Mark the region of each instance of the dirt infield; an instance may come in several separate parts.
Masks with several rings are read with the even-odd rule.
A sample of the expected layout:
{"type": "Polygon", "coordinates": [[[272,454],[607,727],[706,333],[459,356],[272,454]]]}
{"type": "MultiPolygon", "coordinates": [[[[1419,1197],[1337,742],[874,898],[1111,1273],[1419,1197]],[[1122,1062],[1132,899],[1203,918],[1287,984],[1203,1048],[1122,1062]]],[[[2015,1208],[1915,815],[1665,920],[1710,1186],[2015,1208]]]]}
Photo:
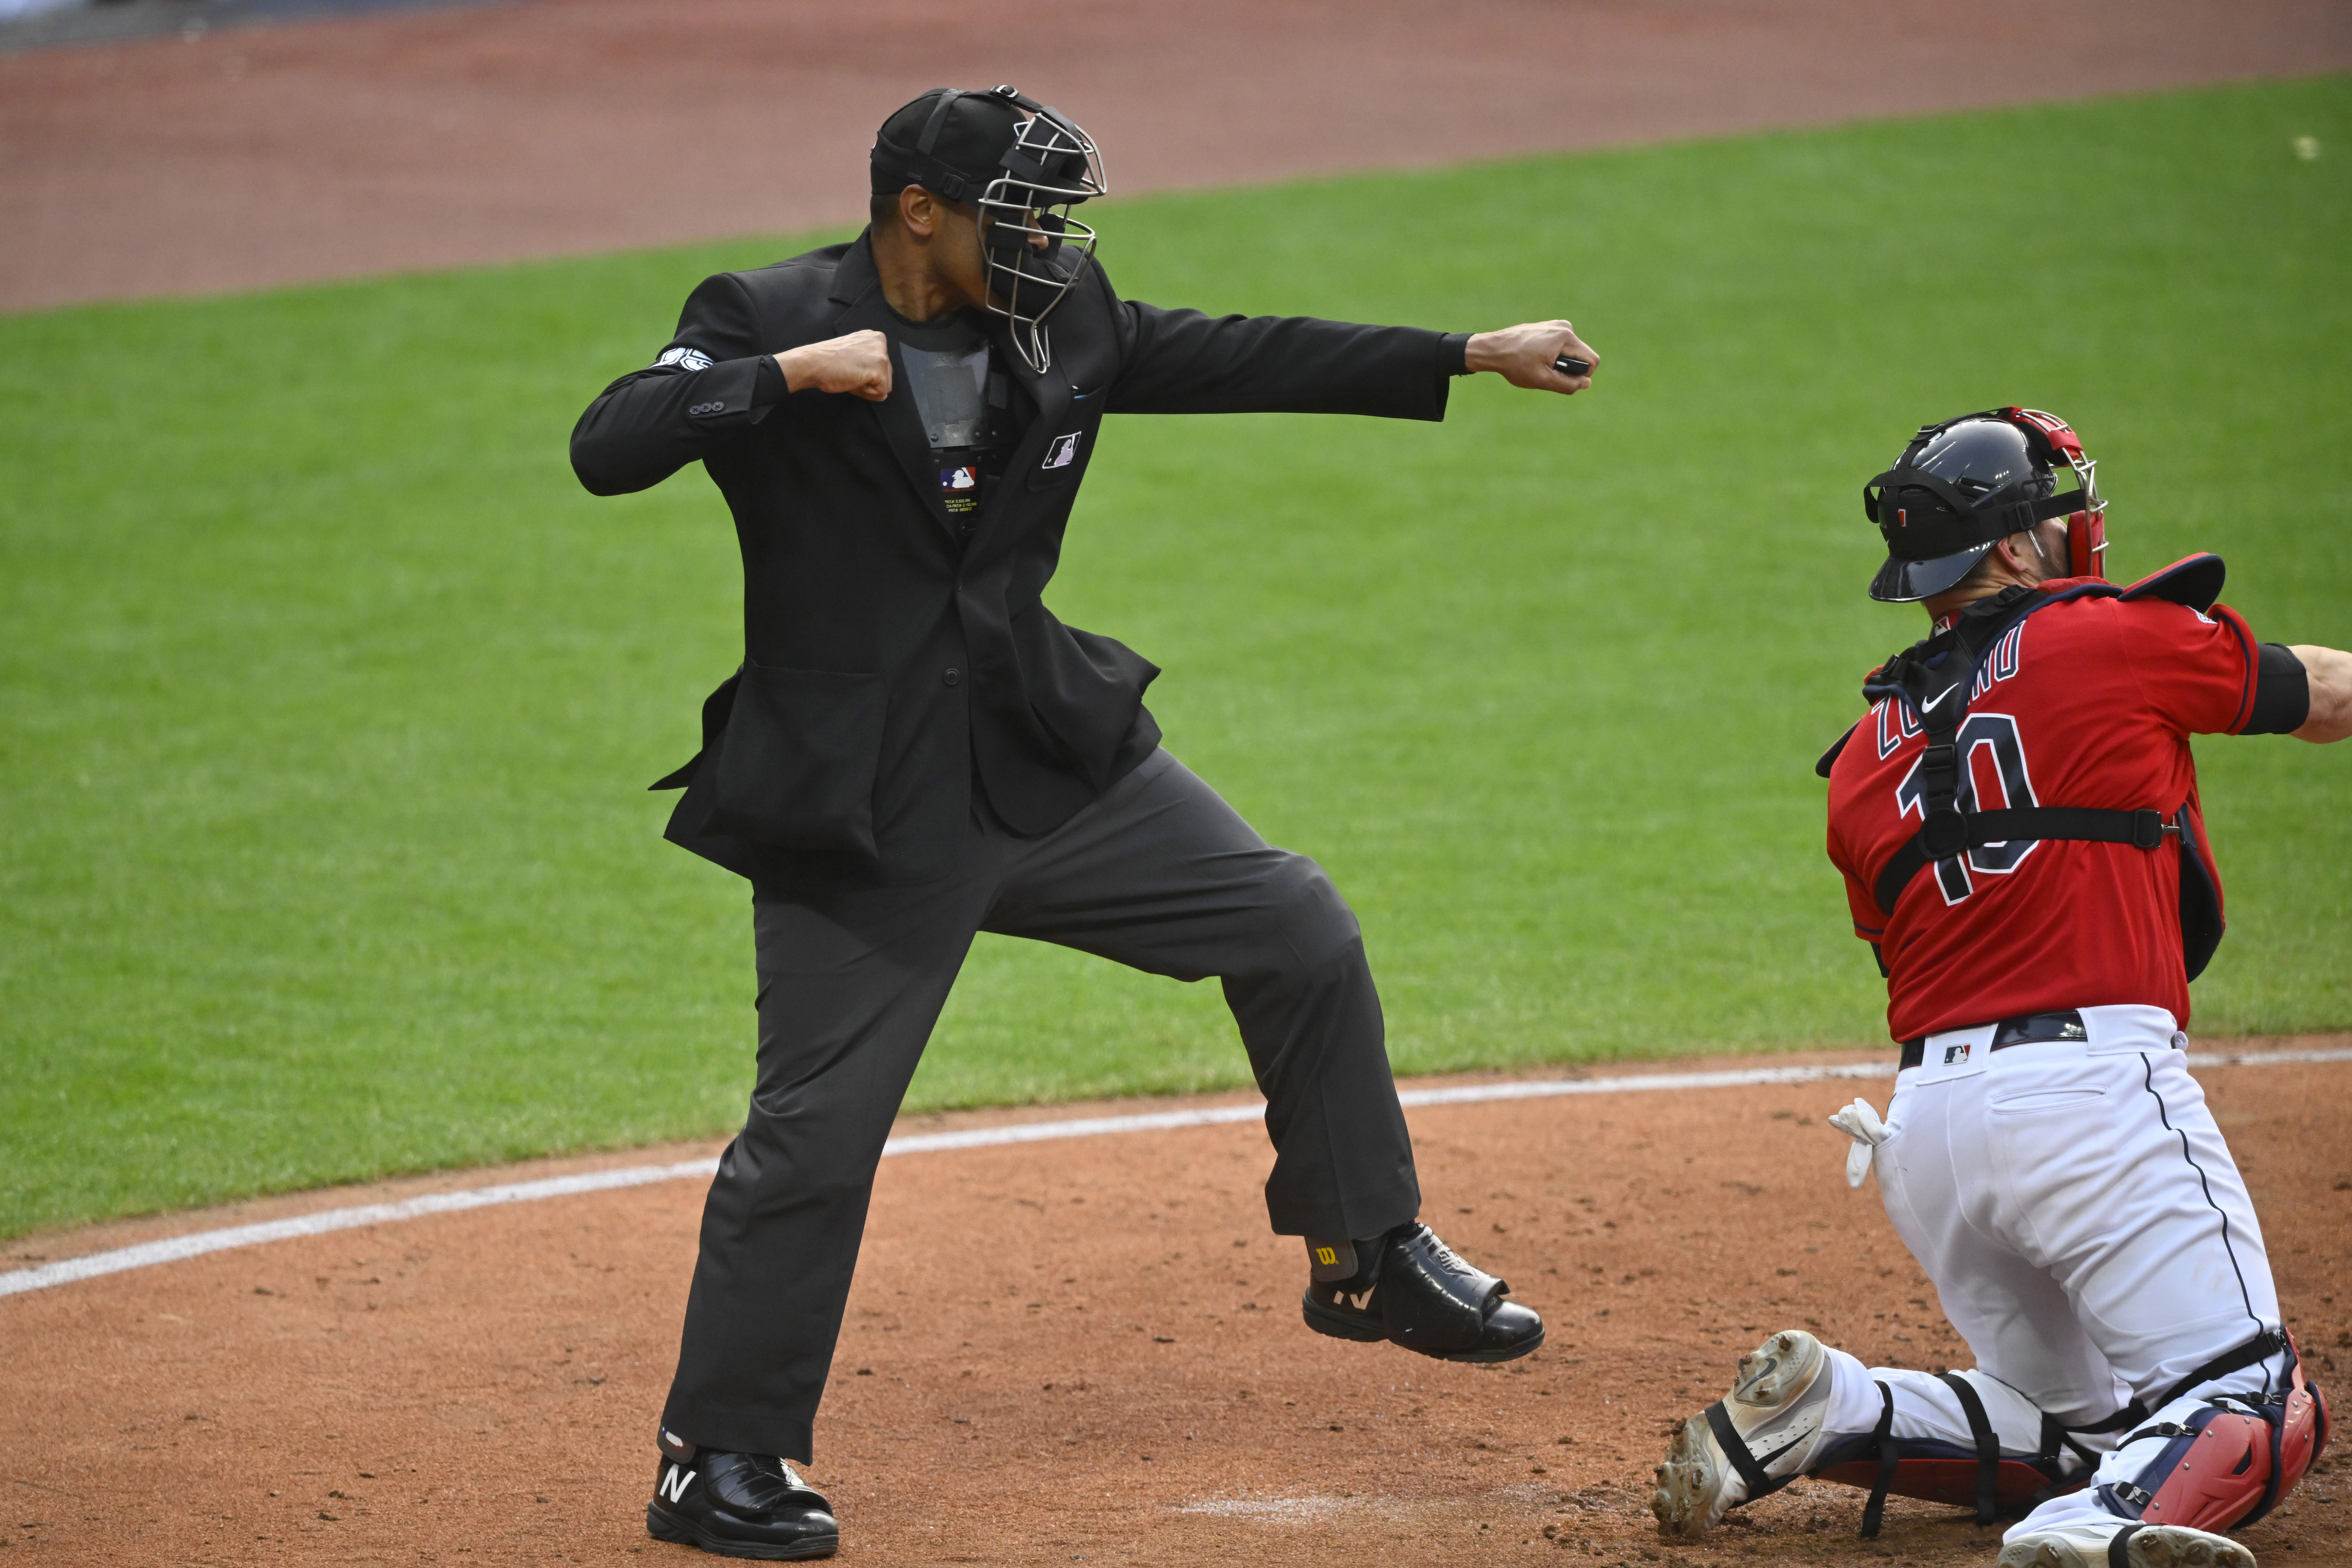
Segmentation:
{"type": "MultiPolygon", "coordinates": [[[[1591,1558],[1609,1564],[1877,1559],[1904,1563],[1983,1563],[1990,1538],[1951,1511],[1898,1504],[1878,1544],[1855,1543],[1856,1493],[1803,1484],[1741,1515],[1703,1548],[1664,1547],[1648,1529],[1645,1481],[1667,1421],[1719,1394],[1735,1356],[1777,1325],[1804,1323],[1875,1362],[1939,1367],[1959,1353],[1875,1201],[1842,1185],[1843,1140],[1817,1119],[1861,1087],[1884,1104],[1884,1080],[1428,1107],[1413,1113],[1432,1220],[1549,1318],[1547,1349],[1507,1368],[1473,1369],[1313,1337],[1297,1318],[1303,1260],[1263,1230],[1264,1136],[1247,1124],[908,1156],[886,1162],[812,1472],[845,1519],[845,1563],[1475,1563],[1591,1558]]],[[[248,1249],[0,1300],[0,1468],[7,1562],[124,1563],[704,1561],[641,1534],[657,1413],[694,1246],[699,1186],[676,1181],[248,1249]]],[[[2326,1384],[2352,1343],[2344,1264],[2352,1252],[2352,1064],[2210,1068],[2200,1073],[2263,1209],[2288,1312],[2326,1384]]],[[[2246,1539],[2268,1563],[2352,1564],[2336,1462],[2246,1539]]],[[[185,1216],[16,1245],[3,1262],[80,1252],[223,1218],[185,1216]]],[[[236,1220],[453,1186],[442,1178],[239,1207],[236,1220]]],[[[925,1118],[910,1131],[1007,1118],[925,1118]]]]}
{"type": "Polygon", "coordinates": [[[1984,0],[1930,5],[1869,0],[1120,0],[782,4],[775,0],[535,0],[121,44],[65,47],[0,55],[0,310],[641,246],[848,221],[861,215],[864,152],[883,112],[930,85],[1011,80],[1069,109],[1103,140],[1117,191],[1221,183],[2331,69],[2352,66],[2352,7],[2329,0],[1984,0]]]}

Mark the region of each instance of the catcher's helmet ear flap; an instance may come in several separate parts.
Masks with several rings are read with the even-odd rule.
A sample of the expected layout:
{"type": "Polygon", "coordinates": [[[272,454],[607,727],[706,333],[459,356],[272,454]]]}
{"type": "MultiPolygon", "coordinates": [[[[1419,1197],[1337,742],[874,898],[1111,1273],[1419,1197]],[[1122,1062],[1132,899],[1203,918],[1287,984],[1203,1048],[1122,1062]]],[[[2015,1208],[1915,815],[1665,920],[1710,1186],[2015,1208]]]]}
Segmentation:
{"type": "Polygon", "coordinates": [[[2079,494],[2066,498],[2080,503],[2080,507],[2068,515],[2068,576],[2105,580],[2104,554],[2107,547],[2105,513],[2106,502],[2096,486],[2097,461],[2087,457],[2078,436],[2064,421],[2044,412],[2011,407],[1998,411],[2026,434],[2030,444],[2038,440],[2046,450],[2045,461],[2053,468],[2062,460],[2074,469],[2079,483],[2079,494]]]}
{"type": "MultiPolygon", "coordinates": [[[[1886,541],[1889,555],[1869,587],[1873,599],[1906,603],[1936,595],[1958,584],[1997,541],[2053,517],[2082,511],[2095,518],[2099,507],[2076,441],[2071,461],[2084,479],[2085,490],[2057,497],[2053,459],[2063,455],[2052,428],[2073,443],[2073,432],[2050,416],[2003,408],[1922,426],[1894,465],[1864,486],[1864,509],[1886,541]]],[[[2095,561],[2105,542],[2086,525],[2081,549],[2095,561]]]]}

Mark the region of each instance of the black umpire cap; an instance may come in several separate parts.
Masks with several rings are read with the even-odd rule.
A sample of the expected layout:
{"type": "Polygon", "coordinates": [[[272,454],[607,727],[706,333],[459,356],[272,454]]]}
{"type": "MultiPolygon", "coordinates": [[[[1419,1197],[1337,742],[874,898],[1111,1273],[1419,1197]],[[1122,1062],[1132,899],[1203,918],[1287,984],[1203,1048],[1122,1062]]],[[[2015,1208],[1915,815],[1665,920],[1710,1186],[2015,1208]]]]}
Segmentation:
{"type": "Polygon", "coordinates": [[[908,184],[919,185],[950,201],[974,202],[1003,172],[1003,156],[1013,144],[1021,117],[1020,110],[1004,92],[975,92],[944,88],[929,90],[888,116],[880,129],[871,152],[871,187],[874,194],[893,195],[908,184]]]}

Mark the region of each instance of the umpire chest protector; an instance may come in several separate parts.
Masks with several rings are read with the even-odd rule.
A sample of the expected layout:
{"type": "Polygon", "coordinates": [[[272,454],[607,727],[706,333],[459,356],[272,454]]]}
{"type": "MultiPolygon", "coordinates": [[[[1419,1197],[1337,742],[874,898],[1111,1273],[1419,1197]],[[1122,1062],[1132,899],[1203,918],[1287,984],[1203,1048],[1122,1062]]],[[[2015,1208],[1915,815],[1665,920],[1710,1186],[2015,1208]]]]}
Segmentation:
{"type": "MultiPolygon", "coordinates": [[[[2196,556],[2127,589],[2101,581],[2079,583],[2053,593],[2017,585],[1967,606],[1943,629],[1890,659],[1864,683],[1864,701],[1898,704],[1925,734],[1926,744],[1916,766],[1922,826],[1874,873],[1872,893],[1881,911],[1890,915],[1908,884],[1924,871],[1959,878],[1958,857],[1990,846],[2042,841],[2111,842],[2153,854],[2174,845],[2179,859],[2179,919],[2186,975],[2194,980],[2209,963],[2224,932],[2219,883],[2191,829],[2191,804],[2185,800],[2130,810],[2043,804],[1986,810],[1964,809],[1962,781],[1969,761],[1959,737],[1971,701],[1992,651],[2011,630],[2037,612],[2076,598],[2160,599],[2202,612],[2211,607],[2224,578],[2219,557],[2196,556]]],[[[1853,733],[1851,729],[1816,765],[1823,779],[1853,733]]]]}

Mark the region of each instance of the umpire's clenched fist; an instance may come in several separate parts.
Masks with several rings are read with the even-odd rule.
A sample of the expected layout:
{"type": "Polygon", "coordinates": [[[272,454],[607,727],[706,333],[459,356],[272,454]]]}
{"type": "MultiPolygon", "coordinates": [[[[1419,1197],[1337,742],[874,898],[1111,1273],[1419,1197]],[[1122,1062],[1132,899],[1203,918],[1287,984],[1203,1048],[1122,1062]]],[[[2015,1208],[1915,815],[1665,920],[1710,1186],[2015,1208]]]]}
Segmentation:
{"type": "Polygon", "coordinates": [[[1465,370],[1471,372],[1495,371],[1516,387],[1572,394],[1591,387],[1591,371],[1570,374],[1558,367],[1562,359],[1580,360],[1589,367],[1598,367],[1600,355],[1578,337],[1571,323],[1562,319],[1549,321],[1522,324],[1470,337],[1465,349],[1465,370]]]}
{"type": "Polygon", "coordinates": [[[867,329],[777,353],[774,357],[791,392],[813,390],[832,393],[850,393],[874,402],[887,399],[893,382],[887,337],[878,330],[867,329]]]}

